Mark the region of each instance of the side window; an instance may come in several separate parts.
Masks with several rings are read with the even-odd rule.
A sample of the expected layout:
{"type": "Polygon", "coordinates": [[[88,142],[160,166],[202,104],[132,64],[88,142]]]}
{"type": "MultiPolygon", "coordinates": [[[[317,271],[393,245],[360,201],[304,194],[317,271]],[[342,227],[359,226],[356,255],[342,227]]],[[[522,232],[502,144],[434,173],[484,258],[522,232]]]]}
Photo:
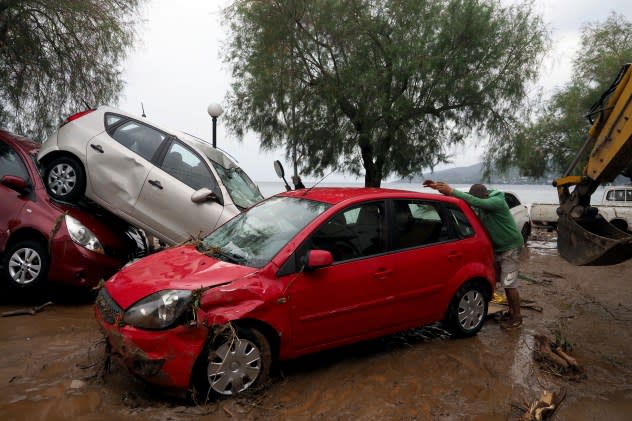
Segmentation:
{"type": "Polygon", "coordinates": [[[606,196],[606,200],[610,201],[614,201],[615,199],[615,191],[613,190],[611,191],[609,191],[606,196]]]}
{"type": "Polygon", "coordinates": [[[157,130],[134,121],[129,121],[114,130],[111,134],[113,138],[124,146],[146,159],[150,162],[159,147],[166,137],[166,135],[157,130]]]}
{"type": "Polygon", "coordinates": [[[630,190],[626,190],[626,201],[631,202],[632,202],[632,189],[628,189],[630,190]]]}
{"type": "Polygon", "coordinates": [[[166,172],[190,187],[196,191],[204,187],[209,188],[214,191],[217,191],[215,179],[199,156],[190,149],[176,142],[173,142],[165,156],[161,168],[166,172]]]}
{"type": "Polygon", "coordinates": [[[6,175],[10,175],[20,177],[26,180],[29,180],[29,175],[21,159],[17,153],[4,142],[0,142],[0,178],[6,175]]]}
{"type": "Polygon", "coordinates": [[[504,193],[505,199],[507,204],[510,209],[520,205],[520,203],[519,201],[513,194],[509,193],[504,193]]]}
{"type": "Polygon", "coordinates": [[[441,218],[439,203],[429,201],[407,200],[394,200],[394,249],[402,249],[435,243],[445,241],[450,239],[448,224],[441,218]]]}
{"type": "Polygon", "coordinates": [[[122,116],[109,113],[105,113],[105,129],[109,129],[114,125],[118,123],[124,119],[124,117],[122,116]]]}
{"type": "Polygon", "coordinates": [[[448,211],[454,225],[457,230],[458,234],[463,238],[472,236],[475,233],[469,222],[467,218],[459,208],[455,206],[448,206],[448,211]]]}
{"type": "Polygon", "coordinates": [[[625,201],[625,191],[623,190],[616,190],[615,193],[615,200],[618,201],[625,201]]]}
{"type": "Polygon", "coordinates": [[[321,225],[306,241],[297,252],[299,257],[303,257],[309,249],[319,249],[331,251],[335,263],[343,261],[382,253],[386,251],[385,230],[385,211],[384,202],[373,202],[353,207],[337,214],[321,225]]]}

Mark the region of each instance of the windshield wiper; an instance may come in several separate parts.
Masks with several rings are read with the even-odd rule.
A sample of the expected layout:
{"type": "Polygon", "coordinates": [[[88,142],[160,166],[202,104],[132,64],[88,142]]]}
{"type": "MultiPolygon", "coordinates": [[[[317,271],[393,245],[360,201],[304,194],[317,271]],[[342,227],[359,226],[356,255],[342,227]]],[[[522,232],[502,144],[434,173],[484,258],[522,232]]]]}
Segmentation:
{"type": "Polygon", "coordinates": [[[202,250],[205,254],[220,258],[222,260],[232,263],[239,264],[243,264],[247,260],[245,256],[243,256],[223,250],[220,247],[214,246],[207,247],[209,248],[201,247],[205,250],[202,250]]]}

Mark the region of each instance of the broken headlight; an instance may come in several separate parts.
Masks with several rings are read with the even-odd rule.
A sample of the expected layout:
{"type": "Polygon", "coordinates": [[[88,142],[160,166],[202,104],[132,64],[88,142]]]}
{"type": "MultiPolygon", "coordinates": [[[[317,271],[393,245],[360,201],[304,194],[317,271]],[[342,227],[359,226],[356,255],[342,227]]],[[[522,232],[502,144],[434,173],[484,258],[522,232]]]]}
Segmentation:
{"type": "Polygon", "coordinates": [[[69,215],[65,215],[65,219],[67,230],[72,240],[76,243],[87,249],[97,253],[104,254],[104,250],[100,242],[94,233],[82,224],[81,222],[69,215]]]}
{"type": "Polygon", "coordinates": [[[125,312],[123,320],[125,323],[135,327],[146,329],[163,329],[171,326],[181,317],[190,305],[192,293],[190,290],[165,290],[153,294],[136,303],[125,312]]]}

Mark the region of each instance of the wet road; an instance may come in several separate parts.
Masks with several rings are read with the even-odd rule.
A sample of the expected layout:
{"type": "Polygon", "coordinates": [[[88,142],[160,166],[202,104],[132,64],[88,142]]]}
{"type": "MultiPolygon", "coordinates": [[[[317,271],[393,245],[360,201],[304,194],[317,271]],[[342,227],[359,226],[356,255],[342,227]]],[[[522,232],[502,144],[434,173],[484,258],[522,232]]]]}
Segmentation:
{"type": "MultiPolygon", "coordinates": [[[[567,395],[554,420],[630,420],[632,411],[632,262],[611,267],[591,268],[573,267],[560,259],[551,243],[534,241],[522,256],[521,273],[530,280],[522,280],[521,294],[544,308],[542,313],[525,309],[525,323],[522,329],[506,332],[490,319],[477,337],[461,340],[449,339],[437,329],[420,329],[306,357],[283,364],[268,388],[259,394],[201,405],[192,405],[149,388],[133,378],[116,361],[103,379],[104,345],[86,299],[48,307],[36,316],[0,317],[0,420],[84,420],[125,419],[194,420],[236,419],[485,420],[507,420],[520,415],[519,407],[539,396],[542,390],[566,389],[567,395]],[[573,353],[585,369],[586,378],[576,382],[542,371],[532,358],[533,337],[535,333],[559,334],[574,345],[573,353]]],[[[0,313],[24,306],[8,304],[5,298],[0,313]]]]}

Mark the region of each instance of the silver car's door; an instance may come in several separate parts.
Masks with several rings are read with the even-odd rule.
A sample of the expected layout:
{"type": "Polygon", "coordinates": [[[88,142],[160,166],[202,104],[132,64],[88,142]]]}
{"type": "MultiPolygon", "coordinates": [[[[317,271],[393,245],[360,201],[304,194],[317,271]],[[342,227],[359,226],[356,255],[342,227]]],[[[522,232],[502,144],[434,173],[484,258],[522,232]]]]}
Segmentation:
{"type": "Polygon", "coordinates": [[[166,153],[160,165],[152,168],[143,187],[136,205],[133,218],[144,223],[147,227],[163,240],[173,243],[181,242],[193,236],[210,232],[216,225],[224,209],[222,195],[215,178],[206,164],[197,153],[185,145],[173,140],[166,153]],[[216,200],[210,199],[201,203],[193,203],[192,198],[193,193],[203,188],[208,188],[217,196],[216,200]]]}
{"type": "Polygon", "coordinates": [[[112,130],[101,133],[89,141],[86,152],[87,169],[92,199],[105,205],[114,212],[132,215],[134,207],[148,174],[153,167],[151,160],[167,135],[152,127],[133,120],[130,120],[116,126],[112,130]]]}

